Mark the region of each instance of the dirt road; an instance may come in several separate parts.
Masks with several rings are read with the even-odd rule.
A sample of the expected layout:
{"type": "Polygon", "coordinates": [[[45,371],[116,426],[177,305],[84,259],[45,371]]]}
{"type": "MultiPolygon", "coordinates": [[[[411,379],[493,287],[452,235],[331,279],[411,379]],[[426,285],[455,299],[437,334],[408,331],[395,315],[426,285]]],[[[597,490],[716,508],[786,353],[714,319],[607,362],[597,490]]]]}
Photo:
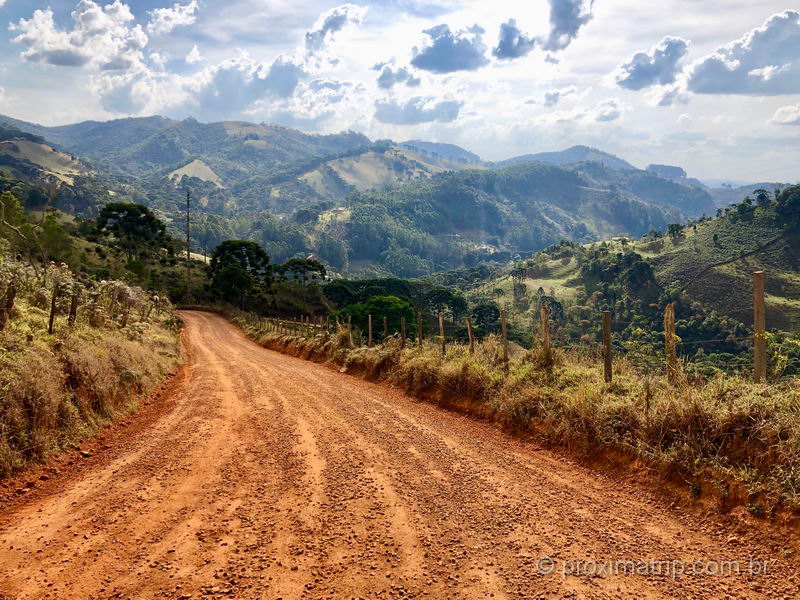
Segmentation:
{"type": "Polygon", "coordinates": [[[266,599],[513,598],[800,598],[797,564],[787,540],[721,517],[704,520],[675,508],[646,491],[595,472],[480,423],[407,398],[401,393],[258,347],[217,315],[185,313],[186,374],[148,422],[98,450],[86,466],[45,481],[45,488],[0,510],[0,598],[262,598],[266,599]],[[706,572],[671,576],[664,564],[645,561],[685,561],[685,568],[706,572]],[[739,561],[740,574],[713,576],[707,572],[736,570],[710,561],[739,561]],[[765,569],[750,561],[777,560],[765,569]],[[581,567],[568,561],[595,561],[581,567]]]}

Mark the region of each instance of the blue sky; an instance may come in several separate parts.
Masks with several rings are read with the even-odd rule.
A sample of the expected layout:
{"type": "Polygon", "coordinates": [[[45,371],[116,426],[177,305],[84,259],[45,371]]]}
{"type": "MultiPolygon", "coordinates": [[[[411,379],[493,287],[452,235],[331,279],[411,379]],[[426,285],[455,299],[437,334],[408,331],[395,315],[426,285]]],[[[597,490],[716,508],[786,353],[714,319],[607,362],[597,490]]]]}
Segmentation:
{"type": "Polygon", "coordinates": [[[155,114],[208,121],[234,119],[272,122],[320,133],[354,129],[375,138],[426,139],[459,144],[489,160],[583,144],[613,152],[642,167],[652,162],[682,165],[693,177],[797,181],[800,161],[800,8],[781,1],[663,0],[657,3],[634,0],[481,0],[382,0],[364,3],[275,0],[50,0],[0,0],[0,48],[0,114],[47,124],[155,114]]]}

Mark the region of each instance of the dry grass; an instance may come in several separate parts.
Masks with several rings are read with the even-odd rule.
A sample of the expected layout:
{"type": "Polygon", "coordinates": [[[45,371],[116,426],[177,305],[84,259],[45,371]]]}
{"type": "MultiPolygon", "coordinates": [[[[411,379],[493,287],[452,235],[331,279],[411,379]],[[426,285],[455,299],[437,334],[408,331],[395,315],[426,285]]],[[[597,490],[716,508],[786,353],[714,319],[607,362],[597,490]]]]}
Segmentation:
{"type": "Polygon", "coordinates": [[[544,439],[590,455],[602,450],[633,457],[686,480],[718,481],[725,490],[729,484],[745,486],[744,502],[770,502],[764,513],[781,505],[794,509],[800,507],[800,384],[797,380],[760,386],[739,377],[724,375],[703,383],[683,381],[671,386],[660,376],[644,377],[623,359],[615,361],[614,383],[604,383],[599,355],[591,351],[556,352],[549,358],[536,348],[503,365],[497,338],[477,345],[474,355],[463,346],[450,346],[443,357],[438,345],[432,342],[401,348],[397,337],[373,348],[349,347],[346,331],[306,338],[258,330],[243,321],[233,320],[263,346],[319,362],[330,362],[369,379],[389,381],[417,397],[502,422],[509,427],[534,432],[544,439]]]}
{"type": "Polygon", "coordinates": [[[165,319],[153,317],[146,323],[132,323],[122,330],[117,326],[94,328],[85,323],[71,329],[64,327],[51,336],[46,334],[46,312],[19,302],[16,317],[0,335],[0,478],[30,463],[40,461],[88,436],[124,413],[134,410],[138,399],[151,391],[178,362],[180,353],[175,330],[165,326],[165,319]]]}

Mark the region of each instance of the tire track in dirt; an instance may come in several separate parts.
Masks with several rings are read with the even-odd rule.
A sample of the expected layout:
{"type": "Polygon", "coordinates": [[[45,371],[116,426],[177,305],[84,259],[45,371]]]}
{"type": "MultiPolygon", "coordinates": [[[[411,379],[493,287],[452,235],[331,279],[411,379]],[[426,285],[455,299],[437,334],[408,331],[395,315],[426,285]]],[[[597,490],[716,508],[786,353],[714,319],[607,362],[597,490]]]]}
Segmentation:
{"type": "Polygon", "coordinates": [[[186,312],[187,373],[164,414],[114,459],[68,477],[58,494],[40,496],[0,511],[0,598],[241,598],[245,599],[388,598],[681,598],[797,598],[800,593],[793,542],[735,517],[697,518],[637,487],[598,473],[479,422],[412,400],[398,391],[361,381],[315,364],[262,349],[217,315],[186,312]],[[749,557],[777,560],[767,575],[699,576],[581,574],[577,576],[539,573],[538,557],[566,560],[739,560],[746,566],[749,557]]]}

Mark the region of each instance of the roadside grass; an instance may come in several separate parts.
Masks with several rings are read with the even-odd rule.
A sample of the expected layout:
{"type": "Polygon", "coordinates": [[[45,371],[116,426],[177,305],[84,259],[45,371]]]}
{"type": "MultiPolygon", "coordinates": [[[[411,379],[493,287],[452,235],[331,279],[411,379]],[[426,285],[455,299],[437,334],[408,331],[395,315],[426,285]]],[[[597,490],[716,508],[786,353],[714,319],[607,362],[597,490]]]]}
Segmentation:
{"type": "Polygon", "coordinates": [[[170,314],[154,315],[146,321],[133,321],[122,329],[114,320],[97,327],[81,320],[72,328],[67,327],[65,315],[58,318],[54,335],[47,334],[48,312],[19,299],[5,331],[0,332],[0,477],[5,477],[30,464],[40,462],[86,438],[122,415],[135,410],[139,398],[151,392],[178,363],[180,354],[175,323],[170,314]]]}
{"type": "Polygon", "coordinates": [[[756,505],[765,516],[800,509],[800,382],[793,380],[759,385],[734,375],[720,375],[706,381],[683,379],[671,385],[660,373],[645,377],[624,358],[615,359],[613,384],[604,383],[599,349],[554,350],[549,358],[537,347],[503,364],[500,341],[492,336],[477,344],[474,355],[465,346],[451,345],[442,357],[440,346],[430,339],[421,348],[411,342],[403,349],[397,335],[372,348],[351,347],[346,329],[308,337],[271,333],[248,324],[247,320],[233,317],[232,321],[262,346],[315,361],[333,364],[351,373],[397,385],[414,397],[501,423],[509,428],[533,434],[547,442],[589,456],[605,452],[611,457],[626,456],[681,482],[694,494],[700,489],[712,491],[724,506],[756,505]]]}

